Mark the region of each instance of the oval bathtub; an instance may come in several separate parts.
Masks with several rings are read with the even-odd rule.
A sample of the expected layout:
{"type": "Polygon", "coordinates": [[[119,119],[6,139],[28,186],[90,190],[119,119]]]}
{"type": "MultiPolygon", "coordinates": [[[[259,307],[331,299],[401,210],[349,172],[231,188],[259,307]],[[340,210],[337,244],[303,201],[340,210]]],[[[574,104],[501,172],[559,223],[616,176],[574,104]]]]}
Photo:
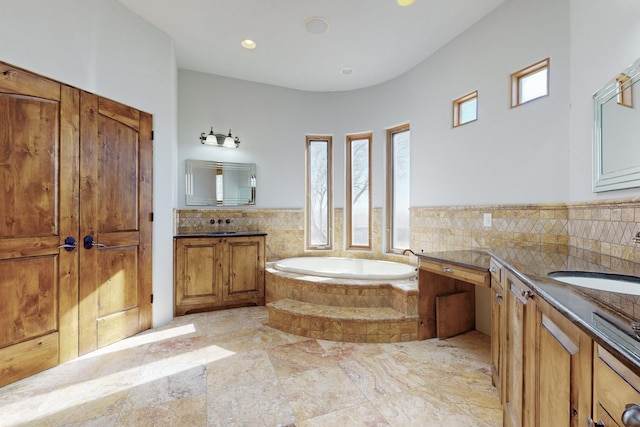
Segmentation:
{"type": "Polygon", "coordinates": [[[278,261],[273,264],[276,269],[282,271],[323,277],[353,279],[386,280],[399,280],[416,278],[416,267],[410,265],[388,261],[366,259],[331,257],[296,257],[294,258],[289,258],[278,261]]]}

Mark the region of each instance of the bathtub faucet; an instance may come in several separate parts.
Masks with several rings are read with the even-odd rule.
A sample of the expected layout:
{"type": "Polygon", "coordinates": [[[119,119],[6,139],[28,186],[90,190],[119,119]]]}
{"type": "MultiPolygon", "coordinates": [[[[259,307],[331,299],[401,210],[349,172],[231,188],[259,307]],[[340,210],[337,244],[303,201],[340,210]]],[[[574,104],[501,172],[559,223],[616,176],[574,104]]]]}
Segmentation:
{"type": "Polygon", "coordinates": [[[402,255],[406,255],[407,252],[412,253],[410,254],[415,255],[415,253],[410,249],[406,249],[402,251],[402,255]]]}

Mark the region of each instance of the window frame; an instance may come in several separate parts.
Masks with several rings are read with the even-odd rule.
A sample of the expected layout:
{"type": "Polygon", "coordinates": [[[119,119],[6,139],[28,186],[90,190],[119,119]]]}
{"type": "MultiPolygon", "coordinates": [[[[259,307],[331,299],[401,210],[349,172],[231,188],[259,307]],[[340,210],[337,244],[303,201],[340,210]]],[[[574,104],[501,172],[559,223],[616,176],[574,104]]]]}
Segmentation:
{"type": "Polygon", "coordinates": [[[453,112],[452,127],[455,128],[478,120],[478,89],[472,92],[457,99],[453,101],[453,112]],[[460,120],[462,115],[461,110],[462,105],[474,99],[476,100],[475,113],[475,118],[471,120],[461,123],[460,120]]]}
{"type": "Polygon", "coordinates": [[[549,96],[550,90],[550,57],[542,60],[511,74],[511,109],[545,97],[549,96]],[[546,94],[537,97],[523,102],[521,102],[520,84],[522,80],[545,69],[547,70],[546,89],[546,94]]]}
{"type": "Polygon", "coordinates": [[[317,250],[328,251],[333,250],[333,191],[333,162],[332,155],[333,151],[332,136],[328,135],[307,135],[305,145],[305,235],[305,249],[310,250],[319,251],[317,250]],[[310,175],[311,169],[310,145],[315,141],[321,141],[326,142],[327,146],[327,245],[313,245],[311,241],[312,236],[311,229],[311,224],[312,216],[310,199],[311,181],[310,175]]]}
{"type": "Polygon", "coordinates": [[[346,135],[346,142],[345,146],[346,150],[345,162],[346,178],[345,230],[346,238],[346,250],[372,250],[372,155],[372,150],[373,136],[372,132],[364,133],[352,134],[346,135]],[[368,241],[367,245],[357,245],[353,243],[353,235],[352,231],[353,225],[353,205],[352,182],[353,178],[352,169],[352,142],[361,140],[368,140],[368,151],[367,149],[368,160],[368,241]]]}
{"type": "Polygon", "coordinates": [[[395,206],[394,183],[395,174],[394,169],[394,154],[393,146],[395,134],[406,132],[410,132],[410,124],[406,123],[389,129],[387,129],[386,158],[386,212],[385,233],[387,253],[401,253],[402,250],[408,248],[394,248],[394,207],[395,206]]]}

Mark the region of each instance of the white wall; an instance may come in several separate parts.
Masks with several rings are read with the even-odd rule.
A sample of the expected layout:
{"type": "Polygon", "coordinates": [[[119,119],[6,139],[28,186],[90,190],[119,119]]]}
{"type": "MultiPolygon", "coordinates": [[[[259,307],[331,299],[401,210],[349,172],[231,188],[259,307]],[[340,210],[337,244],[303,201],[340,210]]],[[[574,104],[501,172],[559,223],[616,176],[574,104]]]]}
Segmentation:
{"type": "MultiPolygon", "coordinates": [[[[257,207],[304,207],[304,134],[309,133],[328,133],[334,135],[334,198],[336,207],[344,207],[344,140],[347,133],[372,131],[374,139],[372,188],[374,208],[384,206],[384,163],[385,129],[406,122],[411,124],[412,181],[411,206],[422,206],[547,202],[566,201],[569,196],[569,0],[510,0],[411,71],[390,82],[361,90],[335,93],[308,93],[179,70],[179,165],[181,178],[186,158],[255,162],[258,166],[257,207]],[[510,108],[510,74],[547,57],[551,58],[551,95],[515,109],[510,108]],[[455,129],[451,127],[452,100],[475,90],[479,90],[479,121],[455,129]],[[230,127],[245,141],[237,151],[200,146],[197,137],[212,124],[221,132],[230,127]]],[[[179,178],[179,204],[184,204],[183,179],[179,178]]]]}
{"type": "Polygon", "coordinates": [[[571,0],[571,81],[571,124],[570,201],[605,200],[616,198],[640,197],[640,189],[635,189],[592,194],[592,173],[593,157],[592,153],[593,93],[603,86],[624,69],[640,57],[640,3],[636,0],[571,0]]]}
{"type": "Polygon", "coordinates": [[[172,40],[168,36],[130,12],[114,0],[22,0],[4,3],[0,16],[0,59],[11,64],[132,106],[153,115],[155,136],[154,152],[153,290],[155,298],[153,309],[153,320],[155,326],[168,322],[173,316],[173,267],[172,241],[173,221],[172,210],[176,196],[176,102],[177,74],[172,40]]]}
{"type": "Polygon", "coordinates": [[[333,120],[332,105],[327,95],[294,90],[184,70],[178,72],[178,133],[179,145],[178,168],[178,207],[185,207],[184,171],[184,159],[193,159],[253,163],[257,165],[257,179],[256,206],[262,208],[301,208],[304,204],[305,150],[305,135],[311,133],[330,134],[335,129],[331,124],[333,120]],[[233,135],[241,139],[240,149],[229,149],[202,145],[199,139],[200,133],[209,131],[212,125],[216,133],[226,133],[231,129],[233,135]]]}

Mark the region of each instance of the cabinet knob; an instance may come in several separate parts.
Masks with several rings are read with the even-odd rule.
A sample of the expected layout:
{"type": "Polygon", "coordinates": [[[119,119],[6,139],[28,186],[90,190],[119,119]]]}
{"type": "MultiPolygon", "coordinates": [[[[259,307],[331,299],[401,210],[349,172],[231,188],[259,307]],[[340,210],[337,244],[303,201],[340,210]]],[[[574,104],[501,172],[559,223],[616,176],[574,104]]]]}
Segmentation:
{"type": "Polygon", "coordinates": [[[640,322],[633,321],[630,325],[635,334],[636,338],[640,339],[640,322]]]}
{"type": "Polygon", "coordinates": [[[590,427],[606,427],[604,423],[600,420],[601,421],[594,421],[592,418],[588,417],[587,420],[587,426],[590,427]]]}
{"type": "Polygon", "coordinates": [[[634,403],[626,404],[626,408],[621,417],[621,421],[625,427],[640,427],[640,405],[634,403]]]}
{"type": "Polygon", "coordinates": [[[452,273],[453,271],[452,269],[448,267],[444,267],[443,270],[443,272],[448,273],[452,273]]]}
{"type": "Polygon", "coordinates": [[[495,273],[497,271],[495,267],[490,267],[489,270],[490,273],[495,273]]]}
{"type": "Polygon", "coordinates": [[[503,295],[498,293],[496,293],[495,297],[498,305],[500,305],[502,303],[503,295]]]}
{"type": "Polygon", "coordinates": [[[523,298],[528,299],[533,297],[533,293],[529,290],[521,290],[521,292],[520,293],[523,298]]]}

